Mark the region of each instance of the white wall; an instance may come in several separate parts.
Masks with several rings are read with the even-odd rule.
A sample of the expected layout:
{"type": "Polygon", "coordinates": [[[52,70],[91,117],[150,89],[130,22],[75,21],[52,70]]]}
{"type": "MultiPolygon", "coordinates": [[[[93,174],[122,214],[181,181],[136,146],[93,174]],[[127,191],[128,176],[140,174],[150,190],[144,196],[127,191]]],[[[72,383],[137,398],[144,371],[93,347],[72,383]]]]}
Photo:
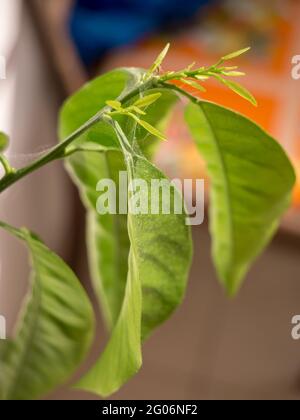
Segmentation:
{"type": "MultiPolygon", "coordinates": [[[[1,46],[3,53],[8,54],[10,48],[16,45],[13,59],[7,70],[7,79],[0,82],[0,129],[5,131],[12,137],[7,156],[13,166],[19,168],[27,165],[46,149],[55,145],[57,141],[57,118],[60,99],[50,69],[48,58],[45,56],[32,21],[27,10],[26,3],[18,0],[0,0],[0,16],[4,23],[3,31],[0,22],[1,46]],[[3,43],[5,37],[8,43],[3,43]]],[[[21,181],[0,195],[0,219],[17,227],[25,226],[39,234],[49,247],[63,256],[68,255],[68,246],[71,241],[69,233],[72,225],[72,196],[69,180],[63,169],[61,162],[56,162],[21,181]]],[[[0,231],[0,262],[2,269],[0,276],[0,314],[6,317],[8,333],[10,336],[28,286],[28,277],[29,267],[27,253],[22,244],[3,231],[0,231]]]]}

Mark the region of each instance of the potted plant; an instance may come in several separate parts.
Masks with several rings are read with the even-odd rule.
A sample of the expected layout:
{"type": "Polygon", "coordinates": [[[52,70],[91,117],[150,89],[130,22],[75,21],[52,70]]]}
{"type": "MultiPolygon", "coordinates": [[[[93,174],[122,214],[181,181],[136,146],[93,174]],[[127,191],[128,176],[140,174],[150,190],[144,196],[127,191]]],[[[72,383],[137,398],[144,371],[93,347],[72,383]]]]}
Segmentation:
{"type": "MultiPolygon", "coordinates": [[[[168,44],[148,71],[137,69],[118,69],[103,75],[86,85],[66,101],[60,115],[60,143],[40,158],[23,168],[14,170],[3,154],[8,142],[7,135],[0,135],[0,158],[5,174],[0,183],[1,193],[22,178],[54,160],[65,159],[67,168],[78,188],[87,212],[87,245],[94,288],[111,335],[108,344],[97,362],[75,386],[105,397],[115,392],[137,373],[142,363],[142,343],[174,312],[184,297],[192,255],[192,239],[185,211],[151,212],[152,206],[147,206],[147,211],[135,211],[152,198],[138,191],[138,200],[132,188],[119,189],[129,197],[128,205],[120,211],[121,196],[116,197],[116,211],[99,212],[99,201],[98,181],[109,178],[120,188],[120,172],[126,172],[131,187],[141,181],[149,188],[153,179],[169,184],[165,175],[151,163],[151,144],[164,136],[157,127],[181,96],[188,98],[185,114],[186,121],[199,151],[206,162],[211,181],[210,220],[213,249],[213,258],[220,281],[230,297],[237,293],[250,266],[269,243],[277,229],[282,215],[289,205],[296,176],[290,162],[280,145],[253,122],[239,114],[216,104],[197,99],[181,86],[204,89],[203,85],[208,78],[215,78],[256,106],[256,100],[246,89],[231,79],[243,74],[227,62],[246,52],[248,48],[223,57],[214,66],[195,68],[191,66],[180,71],[161,73],[160,68],[169,48],[168,44]],[[139,203],[133,211],[132,202],[139,203]]],[[[13,339],[0,342],[0,398],[5,399],[35,399],[43,396],[68,380],[88,354],[94,334],[94,317],[91,303],[72,270],[33,233],[24,228],[18,229],[1,222],[1,227],[26,244],[30,252],[33,271],[31,287],[17,334],[13,339]]],[[[174,203],[183,202],[179,191],[172,187],[170,193],[174,203]]]]}

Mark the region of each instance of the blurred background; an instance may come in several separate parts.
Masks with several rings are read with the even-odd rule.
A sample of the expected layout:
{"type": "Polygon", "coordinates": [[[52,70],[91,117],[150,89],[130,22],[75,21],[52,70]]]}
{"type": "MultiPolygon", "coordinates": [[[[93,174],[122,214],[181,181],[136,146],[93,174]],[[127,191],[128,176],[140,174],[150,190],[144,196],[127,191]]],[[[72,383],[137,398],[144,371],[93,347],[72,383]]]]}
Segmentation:
{"type": "MultiPolygon", "coordinates": [[[[239,296],[231,301],[226,298],[217,282],[210,255],[210,242],[207,223],[194,229],[195,255],[187,296],[182,307],[145,345],[143,371],[113,398],[120,399],[298,399],[300,395],[300,343],[291,339],[292,316],[300,314],[300,92],[300,81],[292,78],[292,57],[300,54],[300,4],[297,0],[144,0],[0,0],[0,55],[6,59],[5,77],[0,79],[0,129],[9,133],[12,141],[7,156],[15,167],[23,166],[55,144],[58,110],[63,100],[88,80],[114,67],[125,66],[149,67],[160,50],[170,41],[173,45],[163,69],[179,69],[195,61],[199,66],[213,63],[222,55],[250,45],[253,50],[238,63],[248,75],[243,82],[258,99],[259,105],[257,109],[212,81],[203,97],[240,111],[259,123],[280,141],[287,151],[299,174],[299,181],[294,192],[293,203],[275,240],[251,271],[239,296]]],[[[59,162],[53,164],[19,183],[0,197],[0,218],[17,226],[26,225],[35,231],[73,267],[89,290],[90,286],[84,247],[84,214],[76,192],[59,162]]],[[[0,314],[7,316],[8,334],[12,334],[20,306],[27,289],[28,266],[26,252],[10,238],[0,233],[0,314]]],[[[167,130],[169,141],[160,147],[155,161],[172,176],[205,177],[205,166],[195,149],[184,126],[180,105],[171,117],[167,130]]],[[[92,399],[91,395],[63,389],[48,397],[54,399],[92,399]]],[[[88,365],[105,345],[106,334],[99,315],[98,337],[88,365]]]]}

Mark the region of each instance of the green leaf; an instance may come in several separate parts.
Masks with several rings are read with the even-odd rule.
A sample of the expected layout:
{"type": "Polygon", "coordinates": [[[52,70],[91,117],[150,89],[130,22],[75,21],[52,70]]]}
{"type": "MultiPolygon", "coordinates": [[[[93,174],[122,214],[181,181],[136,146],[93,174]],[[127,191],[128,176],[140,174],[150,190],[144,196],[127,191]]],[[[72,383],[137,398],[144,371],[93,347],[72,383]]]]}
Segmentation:
{"type": "Polygon", "coordinates": [[[208,170],[211,180],[211,194],[210,217],[211,231],[213,239],[213,256],[218,273],[221,280],[230,295],[234,295],[239,288],[245,275],[256,258],[262,252],[273,236],[279,224],[280,218],[288,207],[290,202],[291,193],[295,180],[295,175],[292,167],[285,153],[279,144],[254,123],[234,112],[211,103],[200,101],[197,105],[192,103],[186,110],[186,119],[197,146],[207,163],[208,170]]]}
{"type": "Polygon", "coordinates": [[[136,264],[135,258],[131,252],[129,259],[129,269],[123,305],[118,319],[107,346],[100,358],[93,368],[80,380],[75,387],[98,394],[103,397],[107,397],[116,391],[138,372],[142,364],[141,343],[141,322],[142,306],[141,285],[135,264],[136,264]]]}
{"type": "Polygon", "coordinates": [[[107,103],[106,104],[110,107],[118,111],[122,109],[122,105],[120,101],[117,101],[109,100],[105,102],[107,103]]]}
{"type": "Polygon", "coordinates": [[[132,111],[140,115],[144,116],[148,115],[146,113],[137,107],[133,105],[131,106],[127,109],[128,112],[132,111]]]}
{"type": "Polygon", "coordinates": [[[238,71],[224,71],[222,74],[229,77],[241,77],[246,75],[246,73],[238,71]]]}
{"type": "Polygon", "coordinates": [[[4,152],[5,150],[8,146],[9,142],[9,138],[5,133],[1,132],[0,133],[0,153],[4,152]]]}
{"type": "Polygon", "coordinates": [[[224,67],[220,68],[220,70],[231,71],[236,70],[240,67],[236,66],[232,66],[228,67],[224,67]]]}
{"type": "Polygon", "coordinates": [[[222,61],[228,61],[236,58],[244,54],[250,50],[251,48],[252,47],[249,47],[242,49],[235,52],[229,54],[222,57],[222,61]]]}
{"type": "MultiPolygon", "coordinates": [[[[111,329],[117,321],[123,300],[127,276],[129,250],[130,246],[127,229],[127,217],[123,215],[111,215],[99,216],[96,211],[96,205],[99,194],[95,189],[100,179],[107,178],[112,178],[119,189],[119,172],[126,170],[123,156],[116,136],[111,126],[105,123],[101,123],[86,134],[71,150],[74,152],[74,148],[89,149],[89,152],[74,153],[68,160],[67,168],[72,178],[78,187],[83,202],[88,212],[87,217],[87,237],[89,262],[94,288],[103,310],[107,325],[111,329]],[[102,153],[90,153],[92,143],[101,149],[102,153]]],[[[123,95],[129,87],[139,83],[140,77],[136,71],[132,74],[131,70],[122,69],[111,72],[92,81],[68,100],[62,108],[60,119],[60,136],[62,140],[82,125],[97,112],[101,106],[105,106],[106,101],[114,95],[118,98],[123,95]]],[[[153,126],[165,120],[171,108],[177,100],[177,96],[166,90],[161,91],[153,90],[149,92],[161,95],[156,104],[149,106],[145,120],[153,126]]],[[[146,132],[142,128],[138,134],[138,141],[143,150],[147,150],[148,155],[152,144],[146,136],[146,132]]],[[[124,130],[128,124],[128,117],[119,117],[124,130]]],[[[137,98],[133,98],[132,103],[136,102],[137,98]]]]}
{"type": "Polygon", "coordinates": [[[188,79],[181,79],[181,83],[182,82],[187,85],[202,92],[206,92],[206,90],[203,86],[196,82],[192,80],[188,79]]]}
{"type": "Polygon", "coordinates": [[[90,151],[74,153],[68,160],[67,169],[78,188],[83,202],[87,211],[87,246],[90,270],[93,286],[100,304],[107,326],[111,330],[117,321],[124,297],[128,267],[128,257],[130,245],[127,230],[127,215],[99,215],[96,210],[97,202],[99,195],[96,186],[101,179],[112,179],[119,189],[119,172],[127,170],[126,169],[121,151],[107,149],[101,153],[90,151]]]}
{"type": "Polygon", "coordinates": [[[185,72],[189,72],[195,67],[196,63],[197,62],[192,62],[191,64],[186,67],[185,72]]]}
{"type": "MultiPolygon", "coordinates": [[[[125,170],[125,166],[117,138],[112,127],[104,122],[100,122],[71,146],[72,155],[67,161],[66,166],[69,173],[74,182],[78,187],[81,197],[87,211],[87,243],[89,263],[93,286],[102,309],[108,328],[112,329],[117,321],[124,297],[128,267],[129,241],[127,230],[127,217],[123,215],[113,215],[99,216],[96,211],[96,205],[99,194],[96,190],[97,183],[104,178],[112,178],[118,187],[118,173],[125,170]],[[73,153],[78,149],[81,153],[73,153]]],[[[137,86],[142,76],[141,72],[134,70],[119,69],[108,73],[90,82],[68,99],[61,110],[60,121],[60,140],[64,139],[106,106],[106,102],[114,97],[118,100],[132,87],[137,86]]]]}
{"type": "Polygon", "coordinates": [[[134,104],[134,106],[142,108],[142,107],[146,107],[151,105],[157,101],[162,95],[161,92],[158,92],[154,94],[147,95],[138,99],[134,104]]]}
{"type": "Polygon", "coordinates": [[[138,124],[144,128],[147,131],[151,134],[160,139],[165,141],[166,139],[164,135],[154,127],[152,126],[147,122],[139,119],[138,122],[138,124]]]}
{"type": "Polygon", "coordinates": [[[200,81],[207,81],[209,78],[209,76],[203,75],[197,75],[193,76],[196,77],[194,78],[200,81]]]}
{"type": "MultiPolygon", "coordinates": [[[[179,98],[174,92],[166,89],[155,89],[147,91],[152,94],[159,93],[161,94],[160,98],[152,105],[148,106],[147,111],[147,115],[143,117],[143,120],[147,122],[152,126],[158,128],[162,133],[166,128],[168,118],[173,107],[177,102],[179,98]]],[[[157,137],[149,133],[149,131],[140,126],[137,134],[139,146],[145,156],[151,160],[154,154],[158,144],[157,137]]],[[[126,134],[130,135],[130,129],[127,128],[128,123],[125,122],[125,119],[120,119],[119,121],[126,134]]]]}
{"type": "Polygon", "coordinates": [[[233,91],[237,94],[245,99],[251,103],[255,106],[257,106],[258,105],[256,100],[254,97],[246,88],[239,84],[235,82],[228,80],[225,79],[217,75],[213,76],[215,77],[222,83],[233,91]]]}
{"type": "MultiPolygon", "coordinates": [[[[123,215],[97,215],[96,204],[99,194],[95,189],[100,179],[107,178],[113,179],[119,188],[118,174],[126,169],[123,154],[113,128],[105,123],[88,132],[84,139],[77,146],[83,150],[86,142],[90,151],[91,142],[97,143],[101,148],[102,153],[85,152],[75,153],[68,160],[68,169],[79,190],[88,213],[87,233],[90,268],[96,293],[102,304],[107,322],[112,334],[111,339],[97,369],[97,373],[93,381],[93,374],[89,375],[84,387],[105,395],[114,391],[138,370],[140,363],[140,351],[137,347],[137,339],[129,336],[146,338],[159,325],[169,317],[181,301],[185,290],[187,274],[190,263],[191,243],[188,229],[184,226],[181,217],[176,217],[177,226],[173,233],[166,222],[167,216],[163,216],[159,228],[151,229],[149,224],[139,226],[140,231],[160,233],[157,246],[164,258],[164,265],[160,268],[163,273],[166,264],[170,264],[169,272],[161,274],[155,262],[151,260],[152,248],[149,255],[144,257],[140,278],[141,286],[136,280],[136,276],[132,277],[133,267],[129,268],[128,261],[129,253],[131,262],[135,255],[129,238],[127,217],[123,215]],[[132,319],[138,320],[138,303],[139,287],[142,287],[142,326],[137,322],[142,330],[141,334],[132,323],[132,319]],[[125,358],[124,369],[118,369],[118,361],[123,362],[123,353],[125,358]],[[176,249],[180,249],[181,256],[176,261],[176,249]],[[102,380],[97,374],[105,369],[102,380]],[[124,345],[120,348],[120,337],[124,338],[124,345]],[[108,365],[108,360],[114,360],[113,364],[108,365]],[[175,245],[182,240],[181,246],[175,245]],[[162,253],[164,246],[167,253],[162,253]],[[135,308],[133,314],[130,308],[135,308]]],[[[67,101],[61,112],[61,128],[60,133],[62,139],[75,130],[99,110],[99,103],[105,104],[111,98],[114,91],[117,100],[124,95],[127,83],[131,83],[132,77],[130,71],[123,70],[102,76],[89,84],[81,91],[67,101]],[[80,116],[83,109],[84,119],[80,116]]],[[[177,100],[177,96],[165,89],[161,90],[156,89],[148,92],[161,95],[157,101],[148,107],[145,121],[154,126],[164,121],[170,109],[177,100]]],[[[133,132],[138,136],[134,140],[135,145],[151,144],[144,128],[136,131],[126,116],[120,116],[117,120],[129,137],[133,132]]],[[[148,161],[145,170],[154,171],[153,175],[163,177],[148,161]]],[[[148,245],[143,242],[137,248],[146,250],[148,245]]],[[[139,99],[133,98],[128,107],[139,99]]]]}
{"type": "MultiPolygon", "coordinates": [[[[105,351],[93,368],[79,383],[78,387],[106,396],[110,395],[117,390],[138,371],[141,365],[140,339],[148,336],[153,330],[157,326],[167,319],[174,310],[181,302],[185,293],[187,277],[191,259],[191,242],[190,231],[185,222],[185,214],[151,215],[151,195],[147,196],[143,189],[139,202],[148,204],[148,213],[136,215],[129,212],[128,219],[128,229],[131,247],[130,249],[128,277],[123,305],[117,322],[105,351]]],[[[124,154],[129,179],[129,183],[135,180],[143,180],[147,186],[147,191],[151,191],[151,180],[166,180],[163,174],[142,156],[135,153],[118,123],[114,122],[124,154]]],[[[173,203],[176,198],[182,200],[175,189],[171,189],[171,199],[173,203]]]]}
{"type": "Polygon", "coordinates": [[[140,119],[133,114],[130,113],[129,115],[142,127],[151,134],[160,139],[165,141],[166,139],[164,135],[154,127],[152,125],[145,121],[140,119]]]}
{"type": "MultiPolygon", "coordinates": [[[[141,71],[132,69],[128,70],[124,69],[118,69],[105,74],[88,83],[66,101],[63,107],[60,120],[59,135],[61,140],[74,132],[88,121],[92,117],[105,107],[107,101],[114,99],[120,101],[122,95],[126,94],[128,90],[139,83],[143,74],[141,71]]],[[[100,122],[73,143],[74,146],[89,142],[99,144],[107,148],[118,147],[118,142],[115,134],[110,126],[104,122],[100,122]]]]}
{"type": "Polygon", "coordinates": [[[154,74],[155,72],[162,64],[169,51],[170,47],[170,43],[168,43],[163,50],[159,55],[149,70],[146,76],[150,76],[154,74]]]}
{"type": "Polygon", "coordinates": [[[64,384],[74,372],[85,357],[90,347],[94,330],[94,320],[92,307],[80,283],[69,267],[56,255],[45,246],[35,235],[24,229],[18,230],[1,223],[0,226],[28,245],[31,256],[33,269],[31,287],[24,310],[23,319],[19,326],[16,337],[10,341],[1,342],[0,363],[0,399],[19,400],[29,400],[42,397],[58,386],[64,384]]]}

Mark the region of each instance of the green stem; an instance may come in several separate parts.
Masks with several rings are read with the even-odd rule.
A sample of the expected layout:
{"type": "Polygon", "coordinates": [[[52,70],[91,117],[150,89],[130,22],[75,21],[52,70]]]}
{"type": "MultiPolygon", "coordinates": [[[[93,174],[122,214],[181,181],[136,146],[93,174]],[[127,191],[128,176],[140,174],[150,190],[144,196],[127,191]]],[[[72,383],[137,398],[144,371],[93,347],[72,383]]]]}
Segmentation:
{"type": "MultiPolygon", "coordinates": [[[[7,174],[0,180],[0,193],[4,191],[18,181],[49,163],[66,157],[65,151],[67,147],[79,137],[96,124],[102,120],[106,111],[102,110],[88,121],[76,131],[63,141],[52,149],[50,152],[38,159],[29,165],[16,171],[6,171],[11,167],[5,166],[9,162],[1,160],[7,174]]],[[[124,96],[120,102],[124,104],[139,94],[141,90],[145,90],[153,88],[157,86],[158,80],[154,78],[134,89],[124,96]]]]}
{"type": "Polygon", "coordinates": [[[33,172],[49,163],[55,160],[63,158],[66,147],[72,143],[76,139],[94,125],[101,120],[103,114],[98,114],[90,120],[79,129],[72,134],[65,140],[61,143],[54,147],[49,153],[35,161],[26,167],[22,168],[11,173],[6,174],[0,182],[0,193],[21,179],[33,172]]]}
{"type": "Polygon", "coordinates": [[[194,78],[197,76],[204,76],[211,77],[213,72],[214,73],[220,73],[221,69],[216,68],[216,65],[210,67],[201,69],[186,71],[185,70],[169,74],[166,74],[166,75],[159,78],[159,81],[163,83],[166,82],[173,80],[180,80],[183,78],[194,78]]]}
{"type": "Polygon", "coordinates": [[[5,176],[7,176],[15,172],[15,171],[10,165],[8,161],[5,156],[0,154],[0,163],[1,163],[3,167],[5,172],[5,176]]]}
{"type": "Polygon", "coordinates": [[[184,90],[177,86],[173,84],[167,83],[163,81],[159,81],[158,84],[161,88],[163,88],[175,91],[180,94],[188,98],[191,102],[196,103],[198,103],[200,100],[184,90]]]}

